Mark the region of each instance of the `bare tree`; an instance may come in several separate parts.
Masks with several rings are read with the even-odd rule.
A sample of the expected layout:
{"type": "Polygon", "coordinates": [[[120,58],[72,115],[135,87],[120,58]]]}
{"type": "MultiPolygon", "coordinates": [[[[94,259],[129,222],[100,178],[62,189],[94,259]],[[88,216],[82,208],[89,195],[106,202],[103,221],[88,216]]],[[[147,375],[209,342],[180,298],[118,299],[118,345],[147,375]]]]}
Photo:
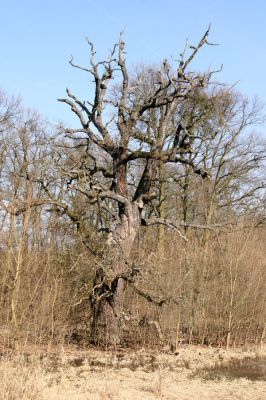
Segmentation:
{"type": "MultiPolygon", "coordinates": [[[[157,195],[154,189],[154,181],[160,163],[179,163],[190,166],[194,173],[206,178],[207,173],[201,165],[195,164],[191,155],[193,151],[192,145],[196,138],[190,134],[189,122],[184,114],[187,104],[198,89],[209,86],[213,72],[197,73],[189,71],[190,64],[202,46],[209,44],[207,40],[209,28],[196,46],[186,47],[175,67],[171,69],[167,60],[163,61],[157,72],[151,71],[150,75],[141,71],[130,77],[125,59],[125,44],[121,35],[118,43],[114,45],[107,60],[96,61],[94,45],[87,39],[91,54],[89,67],[78,66],[71,58],[70,64],[75,68],[82,70],[91,76],[94,89],[93,99],[81,100],[67,88],[67,97],[58,100],[68,105],[76,115],[81,126],[75,129],[65,128],[64,133],[72,142],[76,156],[72,159],[71,168],[62,167],[63,173],[68,179],[68,190],[81,193],[91,203],[97,204],[101,213],[108,212],[113,220],[109,228],[109,261],[97,268],[93,291],[91,298],[93,308],[92,335],[97,337],[101,336],[106,342],[119,344],[121,340],[122,314],[122,302],[126,282],[132,282],[137,271],[130,259],[130,255],[141,225],[160,223],[167,224],[178,231],[178,227],[172,223],[161,219],[148,221],[145,206],[157,195]],[[140,165],[140,172],[138,178],[130,173],[134,165],[140,165]],[[76,158],[80,147],[80,157],[76,158]],[[98,158],[95,157],[95,148],[98,158]]],[[[63,202],[55,204],[71,217],[80,229],[84,218],[78,213],[73,214],[69,207],[63,202]]]]}
{"type": "Polygon", "coordinates": [[[9,147],[12,140],[12,133],[18,119],[21,114],[20,99],[12,97],[8,97],[4,92],[0,90],[0,217],[0,223],[1,231],[5,221],[7,213],[7,205],[5,195],[5,187],[6,183],[5,176],[5,167],[7,163],[9,147]]]}
{"type": "Polygon", "coordinates": [[[179,186],[178,192],[180,193],[183,211],[183,217],[185,221],[192,220],[209,224],[217,221],[233,220],[243,213],[260,211],[265,189],[264,169],[265,165],[265,142],[252,131],[256,125],[264,121],[262,107],[256,99],[251,103],[233,89],[224,87],[216,89],[210,93],[202,91],[201,103],[193,101],[188,114],[191,121],[195,120],[199,106],[202,110],[200,122],[193,126],[194,135],[200,138],[194,144],[192,156],[195,163],[203,164],[205,169],[208,173],[208,178],[202,183],[196,179],[190,166],[179,166],[177,175],[173,178],[179,186]]]}

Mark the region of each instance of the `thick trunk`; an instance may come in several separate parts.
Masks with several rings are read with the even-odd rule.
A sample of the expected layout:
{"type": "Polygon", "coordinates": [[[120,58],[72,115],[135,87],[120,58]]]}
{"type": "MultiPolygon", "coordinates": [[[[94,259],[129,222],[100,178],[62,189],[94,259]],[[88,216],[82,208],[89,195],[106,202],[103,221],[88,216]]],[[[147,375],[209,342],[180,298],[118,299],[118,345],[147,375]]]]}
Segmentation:
{"type": "Polygon", "coordinates": [[[120,210],[120,221],[109,240],[110,248],[106,262],[109,266],[104,265],[103,267],[98,269],[96,274],[92,299],[92,324],[91,328],[92,340],[97,343],[112,345],[118,345],[122,344],[123,318],[123,304],[125,285],[127,277],[130,277],[129,259],[132,248],[140,226],[140,211],[137,204],[133,203],[122,212],[120,210]]]}
{"type": "MultiPolygon", "coordinates": [[[[105,292],[102,290],[99,291],[99,295],[95,298],[94,298],[92,310],[91,340],[95,343],[105,345],[122,345],[122,325],[123,323],[121,309],[125,282],[120,278],[117,283],[117,289],[104,288],[105,292]]],[[[103,275],[103,281],[105,278],[103,275]]]]}
{"type": "MultiPolygon", "coordinates": [[[[164,202],[165,198],[165,190],[164,169],[164,164],[160,161],[159,168],[159,218],[164,219],[165,217],[165,206],[164,202]]],[[[158,247],[160,256],[164,256],[165,236],[164,238],[165,228],[162,224],[159,224],[158,231],[158,247]]]]}

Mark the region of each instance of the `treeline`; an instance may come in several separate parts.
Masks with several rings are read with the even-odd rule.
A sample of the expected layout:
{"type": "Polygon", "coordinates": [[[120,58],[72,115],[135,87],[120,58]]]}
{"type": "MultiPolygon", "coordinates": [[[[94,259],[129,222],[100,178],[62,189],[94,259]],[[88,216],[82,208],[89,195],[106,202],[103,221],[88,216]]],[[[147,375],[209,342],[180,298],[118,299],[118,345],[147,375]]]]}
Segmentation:
{"type": "MultiPolygon", "coordinates": [[[[183,343],[197,343],[229,346],[247,343],[262,343],[266,334],[265,169],[265,141],[252,131],[263,119],[263,110],[256,101],[250,102],[233,89],[218,85],[200,87],[198,83],[182,101],[178,101],[165,127],[162,141],[160,130],[168,111],[164,104],[145,110],[132,130],[127,158],[125,181],[121,180],[121,162],[115,165],[121,144],[113,133],[111,145],[106,138],[100,143],[97,133],[84,134],[86,123],[77,131],[64,126],[54,127],[33,111],[23,109],[19,100],[0,92],[0,159],[1,169],[0,204],[0,342],[11,347],[16,339],[26,339],[37,344],[47,342],[105,342],[106,329],[117,330],[124,343],[132,345],[163,345],[168,343],[172,349],[183,343]],[[140,224],[135,226],[131,248],[129,233],[123,227],[124,216],[128,216],[127,227],[133,219],[125,211],[127,204],[125,197],[132,203],[138,201],[140,224]],[[120,323],[114,328],[108,304],[115,311],[120,323]],[[123,280],[122,296],[115,302],[120,280],[123,280]],[[114,233],[119,236],[120,246],[114,245],[114,233]],[[128,242],[121,242],[122,235],[127,235],[128,242]],[[107,322],[98,319],[101,312],[107,322]],[[127,185],[127,191],[121,189],[121,185],[127,185]]],[[[136,104],[145,104],[143,98],[159,91],[155,68],[139,69],[131,83],[130,102],[123,104],[135,112],[136,104]]],[[[68,91],[72,109],[78,115],[86,106],[68,91]]],[[[110,100],[114,105],[124,89],[114,85],[110,100]]],[[[89,114],[96,127],[104,133],[100,120],[89,114]]],[[[125,74],[123,60],[120,52],[119,66],[125,74]]]]}

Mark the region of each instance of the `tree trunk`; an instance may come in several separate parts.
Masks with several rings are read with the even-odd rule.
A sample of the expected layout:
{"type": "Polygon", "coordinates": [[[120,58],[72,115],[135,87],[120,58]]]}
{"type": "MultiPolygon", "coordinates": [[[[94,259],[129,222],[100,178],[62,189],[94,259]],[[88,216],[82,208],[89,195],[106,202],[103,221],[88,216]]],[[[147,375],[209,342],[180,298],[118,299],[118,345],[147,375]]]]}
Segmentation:
{"type": "MultiPolygon", "coordinates": [[[[164,202],[165,198],[165,185],[164,168],[164,164],[160,161],[159,168],[159,218],[164,219],[165,217],[165,206],[164,202]]],[[[161,224],[159,224],[158,231],[158,241],[159,255],[163,257],[164,256],[165,236],[165,227],[161,224]]]]}
{"type": "Polygon", "coordinates": [[[97,269],[94,283],[94,287],[92,297],[92,310],[91,333],[93,342],[108,345],[121,345],[123,341],[123,303],[126,280],[134,275],[134,271],[130,267],[130,254],[136,237],[140,227],[140,209],[137,203],[132,203],[126,207],[120,214],[120,222],[116,227],[109,239],[109,247],[108,254],[103,266],[97,269]]]}

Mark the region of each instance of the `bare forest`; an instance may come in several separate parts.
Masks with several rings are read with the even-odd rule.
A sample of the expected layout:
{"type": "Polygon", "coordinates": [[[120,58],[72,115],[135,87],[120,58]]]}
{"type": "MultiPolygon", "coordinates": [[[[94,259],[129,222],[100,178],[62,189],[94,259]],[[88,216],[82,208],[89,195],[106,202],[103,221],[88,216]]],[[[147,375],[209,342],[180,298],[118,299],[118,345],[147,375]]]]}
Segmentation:
{"type": "Polygon", "coordinates": [[[0,91],[0,346],[12,349],[17,343],[90,345],[137,348],[167,348],[174,353],[183,344],[197,344],[224,347],[264,343],[266,336],[266,310],[265,139],[255,132],[265,120],[265,110],[258,99],[248,99],[232,86],[219,81],[219,70],[194,71],[190,65],[204,46],[211,46],[208,30],[195,46],[185,46],[176,62],[163,61],[155,65],[140,65],[134,68],[127,64],[123,34],[104,60],[98,58],[97,45],[87,40],[88,65],[81,65],[74,57],[70,61],[71,67],[81,74],[88,89],[88,98],[80,98],[73,87],[58,99],[76,118],[76,126],[59,125],[54,126],[35,111],[26,109],[18,98],[0,91]]]}

